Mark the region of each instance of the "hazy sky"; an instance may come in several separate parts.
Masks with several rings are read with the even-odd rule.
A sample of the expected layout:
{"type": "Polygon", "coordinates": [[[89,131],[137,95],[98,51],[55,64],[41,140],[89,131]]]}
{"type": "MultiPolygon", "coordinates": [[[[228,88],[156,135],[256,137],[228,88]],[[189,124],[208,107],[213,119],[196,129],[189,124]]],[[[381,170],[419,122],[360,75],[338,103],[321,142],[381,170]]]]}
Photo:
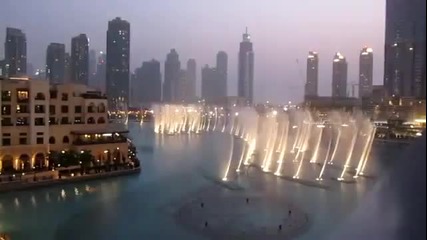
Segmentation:
{"type": "MultiPolygon", "coordinates": [[[[382,83],[383,67],[383,52],[385,13],[385,0],[71,0],[1,0],[0,11],[0,42],[5,40],[5,28],[9,26],[23,29],[27,36],[28,60],[38,69],[45,64],[46,47],[51,42],[65,43],[69,52],[71,38],[81,33],[86,33],[90,39],[90,47],[99,50],[105,50],[107,23],[118,15],[131,23],[131,67],[132,71],[144,61],[155,58],[163,63],[170,48],[177,48],[183,67],[189,58],[195,58],[198,65],[198,80],[200,84],[200,67],[206,64],[214,65],[217,51],[222,50],[227,51],[229,58],[229,95],[236,95],[237,83],[237,60],[238,46],[246,25],[254,42],[255,60],[255,101],[267,101],[282,102],[302,99],[305,79],[306,56],[309,50],[318,51],[320,60],[319,89],[321,95],[331,95],[332,57],[337,50],[346,56],[349,63],[349,82],[358,82],[358,59],[360,49],[366,45],[374,48],[374,83],[382,83]]],[[[0,58],[5,50],[0,46],[0,58]]]]}

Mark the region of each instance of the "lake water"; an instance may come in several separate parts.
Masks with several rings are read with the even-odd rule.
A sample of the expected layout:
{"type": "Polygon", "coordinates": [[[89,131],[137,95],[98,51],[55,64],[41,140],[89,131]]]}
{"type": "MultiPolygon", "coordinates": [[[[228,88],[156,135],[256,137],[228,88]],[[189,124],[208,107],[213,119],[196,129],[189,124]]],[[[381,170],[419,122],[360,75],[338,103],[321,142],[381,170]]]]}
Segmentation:
{"type": "MultiPolygon", "coordinates": [[[[167,209],[177,204],[190,193],[213,184],[204,175],[221,178],[229,155],[230,136],[219,133],[206,133],[198,135],[182,135],[172,136],[154,135],[151,124],[130,123],[129,134],[137,148],[142,165],[141,174],[130,176],[23,191],[0,194],[0,232],[10,233],[13,239],[176,239],[207,239],[177,224],[167,209]]],[[[357,205],[359,201],[374,184],[376,180],[359,178],[357,184],[345,184],[334,181],[327,181],[332,189],[328,190],[307,186],[277,178],[271,175],[263,175],[258,183],[284,197],[309,215],[310,225],[307,231],[296,238],[301,240],[314,239],[323,239],[339,226],[357,205]]],[[[388,149],[384,146],[375,146],[373,151],[374,159],[370,160],[368,168],[372,174],[379,175],[387,169],[399,149],[388,149]]],[[[242,177],[241,184],[245,187],[246,181],[242,177]]]]}

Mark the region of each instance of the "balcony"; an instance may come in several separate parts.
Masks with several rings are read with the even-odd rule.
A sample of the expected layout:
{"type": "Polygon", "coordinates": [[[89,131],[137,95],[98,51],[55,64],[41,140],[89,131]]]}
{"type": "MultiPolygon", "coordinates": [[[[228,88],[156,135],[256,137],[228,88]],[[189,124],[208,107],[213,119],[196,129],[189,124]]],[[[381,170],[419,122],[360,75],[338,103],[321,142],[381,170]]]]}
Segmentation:
{"type": "Polygon", "coordinates": [[[127,142],[127,138],[122,136],[107,137],[103,136],[89,135],[85,135],[87,136],[79,136],[74,142],[73,140],[73,145],[79,146],[86,145],[106,144],[125,143],[127,142]]]}
{"type": "Polygon", "coordinates": [[[80,95],[82,98],[87,99],[107,99],[107,96],[105,95],[103,95],[99,92],[87,92],[89,93],[84,93],[80,95]]]}

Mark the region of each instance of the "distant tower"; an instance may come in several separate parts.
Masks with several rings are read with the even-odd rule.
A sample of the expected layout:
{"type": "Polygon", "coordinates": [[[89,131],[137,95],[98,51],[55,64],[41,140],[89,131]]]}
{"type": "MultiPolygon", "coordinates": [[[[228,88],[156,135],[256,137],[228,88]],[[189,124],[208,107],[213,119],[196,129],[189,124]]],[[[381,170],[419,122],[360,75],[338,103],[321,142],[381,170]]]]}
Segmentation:
{"type": "Polygon", "coordinates": [[[201,89],[202,97],[207,103],[211,103],[219,98],[219,86],[218,77],[219,75],[216,68],[212,68],[208,66],[210,65],[205,65],[202,69],[202,87],[201,89]]]}
{"type": "Polygon", "coordinates": [[[89,41],[85,33],[72,38],[71,47],[71,80],[73,83],[77,83],[81,84],[88,85],[89,73],[89,41]]]}
{"type": "Polygon", "coordinates": [[[218,93],[220,97],[226,97],[227,95],[227,84],[228,64],[228,57],[225,51],[220,51],[217,53],[216,60],[216,68],[218,76],[217,82],[218,80],[219,91],[218,93]]]}
{"type": "Polygon", "coordinates": [[[333,64],[332,83],[332,97],[347,97],[347,62],[345,58],[340,52],[336,53],[333,59],[333,64]]]}
{"type": "Polygon", "coordinates": [[[96,87],[96,80],[97,62],[97,54],[96,50],[92,49],[89,52],[89,86],[94,87],[96,87]]]}
{"type": "Polygon", "coordinates": [[[426,0],[386,0],[385,38],[384,67],[384,86],[387,96],[408,97],[413,97],[421,99],[426,99],[426,0]]]}
{"type": "Polygon", "coordinates": [[[26,37],[22,30],[14,28],[7,28],[6,31],[5,52],[5,67],[7,70],[8,75],[13,76],[25,75],[27,68],[27,62],[26,37]]]}
{"type": "Polygon", "coordinates": [[[372,94],[373,80],[373,52],[372,48],[365,47],[361,50],[360,54],[359,65],[359,98],[370,98],[372,94]]]}
{"type": "Polygon", "coordinates": [[[150,61],[143,62],[142,66],[135,71],[136,77],[135,79],[136,81],[132,83],[132,88],[134,91],[134,99],[138,106],[142,105],[145,107],[149,107],[151,103],[159,103],[161,100],[161,81],[160,62],[154,59],[150,61]]]}
{"type": "Polygon", "coordinates": [[[306,82],[305,87],[305,96],[308,97],[318,96],[318,67],[319,61],[317,52],[310,51],[307,58],[306,82]]]}
{"type": "Polygon", "coordinates": [[[253,87],[254,77],[254,58],[253,45],[250,39],[250,35],[248,33],[246,27],[246,31],[243,35],[243,39],[240,44],[238,60],[238,96],[246,99],[247,102],[251,104],[253,103],[253,95],[254,91],[253,87]]]}
{"type": "Polygon", "coordinates": [[[46,76],[48,81],[49,79],[50,84],[60,84],[64,83],[65,73],[65,45],[60,43],[50,43],[47,48],[46,57],[46,76]]]}
{"type": "Polygon", "coordinates": [[[109,102],[109,108],[116,109],[124,104],[129,105],[130,73],[129,69],[130,57],[130,23],[118,17],[108,22],[107,38],[106,81],[106,91],[109,102]]]}
{"type": "Polygon", "coordinates": [[[106,89],[105,90],[106,76],[106,56],[105,52],[101,51],[98,54],[97,64],[96,69],[97,69],[95,79],[95,85],[96,89],[100,90],[101,92],[105,93],[106,89]]]}
{"type": "Polygon", "coordinates": [[[179,59],[179,55],[175,49],[171,49],[166,58],[164,71],[165,73],[163,87],[163,101],[168,102],[173,102],[178,100],[178,97],[179,81],[181,78],[181,67],[179,59]]]}
{"type": "Polygon", "coordinates": [[[196,68],[197,68],[195,59],[189,59],[187,62],[187,67],[186,72],[187,76],[186,77],[189,85],[188,88],[188,94],[187,98],[190,100],[195,100],[196,96],[196,68]]]}

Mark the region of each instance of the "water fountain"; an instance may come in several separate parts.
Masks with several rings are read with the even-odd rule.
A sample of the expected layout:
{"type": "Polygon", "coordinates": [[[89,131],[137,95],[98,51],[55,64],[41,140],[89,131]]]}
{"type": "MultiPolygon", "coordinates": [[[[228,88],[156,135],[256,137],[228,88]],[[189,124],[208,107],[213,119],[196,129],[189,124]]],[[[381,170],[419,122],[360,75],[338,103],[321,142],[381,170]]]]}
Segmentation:
{"type": "Polygon", "coordinates": [[[157,105],[153,107],[155,118],[155,132],[159,134],[173,134],[209,132],[219,132],[229,134],[232,140],[224,174],[221,178],[225,181],[229,181],[231,171],[239,173],[243,168],[253,164],[259,166],[264,173],[272,173],[277,176],[303,181],[323,182],[325,174],[331,178],[346,183],[354,182],[356,178],[363,175],[370,153],[376,128],[360,113],[349,114],[345,112],[333,111],[322,117],[318,113],[305,110],[279,111],[273,109],[261,114],[251,107],[239,108],[235,107],[227,113],[223,108],[198,105],[157,105]],[[235,152],[239,152],[238,157],[233,158],[235,152]],[[238,140],[242,144],[234,144],[238,140]]]}

